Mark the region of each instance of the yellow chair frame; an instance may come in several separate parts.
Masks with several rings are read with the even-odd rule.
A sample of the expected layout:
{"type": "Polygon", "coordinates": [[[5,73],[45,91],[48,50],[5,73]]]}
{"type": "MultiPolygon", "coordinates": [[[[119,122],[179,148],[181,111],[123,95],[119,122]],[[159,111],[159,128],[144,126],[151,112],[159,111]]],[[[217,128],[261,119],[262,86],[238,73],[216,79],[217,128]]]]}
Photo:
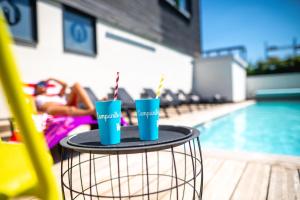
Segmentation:
{"type": "Polygon", "coordinates": [[[21,134],[21,137],[23,144],[13,144],[1,141],[0,142],[0,199],[9,199],[15,197],[26,195],[35,196],[47,200],[54,200],[61,199],[61,194],[59,191],[56,180],[51,168],[52,163],[49,160],[49,154],[43,135],[38,132],[32,119],[32,115],[30,107],[26,102],[26,98],[22,88],[22,83],[11,48],[12,41],[2,12],[0,8],[0,83],[3,89],[11,110],[21,134]]]}

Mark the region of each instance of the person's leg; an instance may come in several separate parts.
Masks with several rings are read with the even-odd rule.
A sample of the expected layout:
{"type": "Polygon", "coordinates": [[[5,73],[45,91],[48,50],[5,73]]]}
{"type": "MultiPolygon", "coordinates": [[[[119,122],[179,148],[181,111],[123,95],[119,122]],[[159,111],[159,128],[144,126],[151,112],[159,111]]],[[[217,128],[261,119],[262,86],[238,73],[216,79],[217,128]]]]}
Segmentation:
{"type": "Polygon", "coordinates": [[[83,109],[77,108],[73,106],[56,105],[52,105],[45,109],[45,112],[51,115],[58,115],[75,116],[91,115],[95,115],[95,109],[83,109]]]}
{"type": "Polygon", "coordinates": [[[72,87],[71,92],[67,100],[67,105],[74,105],[74,102],[78,103],[78,101],[82,102],[87,108],[88,109],[94,109],[94,106],[88,95],[84,89],[79,83],[75,83],[72,87]]]}

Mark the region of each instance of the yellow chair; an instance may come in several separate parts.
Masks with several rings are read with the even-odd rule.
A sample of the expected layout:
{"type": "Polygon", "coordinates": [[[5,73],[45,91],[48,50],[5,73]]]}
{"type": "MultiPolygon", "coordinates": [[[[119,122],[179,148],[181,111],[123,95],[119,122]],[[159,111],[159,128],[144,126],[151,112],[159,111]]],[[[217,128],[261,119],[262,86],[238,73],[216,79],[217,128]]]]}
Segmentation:
{"type": "Polygon", "coordinates": [[[35,196],[41,199],[50,200],[54,200],[61,199],[61,195],[58,189],[55,177],[51,169],[52,163],[49,158],[49,153],[47,149],[43,134],[39,134],[32,119],[31,110],[29,106],[26,102],[26,98],[22,88],[22,83],[11,49],[11,40],[2,11],[0,10],[0,85],[2,86],[10,108],[14,117],[21,134],[22,144],[3,142],[5,141],[0,141],[0,199],[7,199],[24,196],[35,196]]]}

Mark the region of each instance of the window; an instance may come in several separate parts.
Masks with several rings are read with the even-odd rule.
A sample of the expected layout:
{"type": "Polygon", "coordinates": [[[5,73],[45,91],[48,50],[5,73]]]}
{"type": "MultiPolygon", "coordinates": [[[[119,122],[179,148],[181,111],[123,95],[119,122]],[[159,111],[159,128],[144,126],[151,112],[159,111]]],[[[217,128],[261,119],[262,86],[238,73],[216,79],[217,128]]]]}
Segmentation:
{"type": "Polygon", "coordinates": [[[191,4],[190,0],[177,0],[178,7],[181,12],[185,12],[184,13],[189,15],[191,10],[190,11],[191,6],[190,8],[190,2],[191,4]]]}
{"type": "Polygon", "coordinates": [[[8,23],[13,36],[16,41],[20,41],[28,43],[34,43],[37,41],[36,14],[36,4],[35,0],[4,0],[0,1],[0,6],[2,9],[8,23]]]}
{"type": "Polygon", "coordinates": [[[164,0],[174,7],[183,15],[188,18],[192,17],[191,16],[191,0],[164,0]]]}
{"type": "Polygon", "coordinates": [[[64,6],[63,20],[64,38],[64,47],[65,51],[83,54],[92,56],[96,55],[96,41],[95,22],[95,18],[85,14],[72,8],[64,6]]]}

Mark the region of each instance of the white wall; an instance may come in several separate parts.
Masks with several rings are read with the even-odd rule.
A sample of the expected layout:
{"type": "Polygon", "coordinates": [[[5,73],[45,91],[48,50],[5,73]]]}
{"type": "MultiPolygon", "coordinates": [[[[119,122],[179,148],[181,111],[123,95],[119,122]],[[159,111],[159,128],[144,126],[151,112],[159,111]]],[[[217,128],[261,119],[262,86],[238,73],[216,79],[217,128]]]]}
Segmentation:
{"type": "Polygon", "coordinates": [[[245,100],[246,96],[246,75],[245,68],[243,67],[241,67],[240,63],[234,62],[232,64],[232,81],[233,81],[232,85],[233,89],[232,88],[233,95],[232,93],[233,101],[236,102],[245,100]]]}
{"type": "Polygon", "coordinates": [[[230,62],[228,62],[229,58],[227,57],[220,57],[216,58],[200,58],[200,62],[198,66],[196,66],[196,70],[195,72],[196,76],[195,87],[194,87],[197,92],[198,93],[205,97],[211,97],[218,93],[227,98],[228,98],[232,95],[231,80],[231,72],[230,68],[231,68],[230,62]]]}
{"type": "Polygon", "coordinates": [[[195,65],[194,70],[194,83],[193,90],[204,97],[212,98],[216,93],[224,96],[227,100],[232,101],[241,101],[245,99],[245,90],[246,76],[245,69],[246,63],[240,59],[230,55],[231,56],[224,56],[203,58],[195,65]]]}
{"type": "Polygon", "coordinates": [[[187,91],[191,91],[192,77],[192,57],[185,55],[156,43],[144,39],[109,26],[97,21],[96,29],[97,35],[97,46],[98,52],[97,56],[93,57],[64,52],[63,48],[62,9],[59,3],[46,0],[37,1],[38,43],[36,47],[31,47],[18,45],[14,45],[14,50],[24,82],[33,82],[50,77],[55,77],[63,80],[70,84],[75,82],[79,82],[83,85],[90,86],[96,93],[100,97],[105,95],[111,91],[110,87],[114,86],[116,72],[120,71],[120,79],[119,86],[127,89],[134,98],[138,99],[143,87],[157,88],[161,73],[165,74],[165,87],[176,90],[180,88],[187,91]],[[105,37],[106,32],[112,33],[153,47],[157,50],[154,52],[147,50],[105,37]]]}
{"type": "Polygon", "coordinates": [[[247,98],[251,98],[255,97],[255,94],[257,90],[264,89],[275,89],[296,88],[300,88],[300,73],[287,73],[285,74],[275,74],[263,75],[251,76],[247,77],[247,98]]]}

